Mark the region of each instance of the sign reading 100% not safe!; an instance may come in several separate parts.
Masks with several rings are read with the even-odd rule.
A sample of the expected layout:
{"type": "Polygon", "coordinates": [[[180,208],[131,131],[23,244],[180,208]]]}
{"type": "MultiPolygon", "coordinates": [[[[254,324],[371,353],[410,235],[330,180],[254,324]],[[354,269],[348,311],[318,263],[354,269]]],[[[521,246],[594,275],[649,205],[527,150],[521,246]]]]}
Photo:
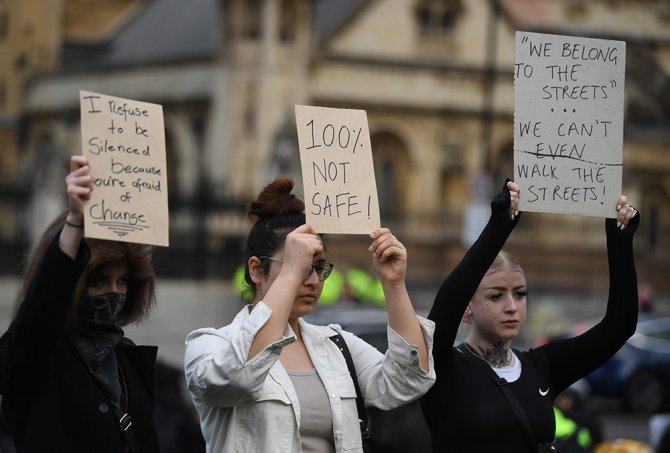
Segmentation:
{"type": "Polygon", "coordinates": [[[305,197],[307,222],[319,233],[368,234],[380,226],[379,207],[366,111],[361,110],[343,109],[296,105],[295,110],[305,197]]]}

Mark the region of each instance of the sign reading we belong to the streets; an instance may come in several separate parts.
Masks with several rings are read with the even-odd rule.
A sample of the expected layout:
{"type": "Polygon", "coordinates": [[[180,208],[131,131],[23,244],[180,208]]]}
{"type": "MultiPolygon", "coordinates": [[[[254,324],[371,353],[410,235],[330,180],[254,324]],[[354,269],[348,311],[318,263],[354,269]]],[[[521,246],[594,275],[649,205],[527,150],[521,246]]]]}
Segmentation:
{"type": "Polygon", "coordinates": [[[621,193],[623,162],[623,123],[625,64],[625,42],[523,32],[516,32],[514,79],[514,177],[521,187],[520,210],[527,211],[607,217],[616,217],[615,203],[621,193]]]}
{"type": "Polygon", "coordinates": [[[167,190],[167,176],[163,114],[161,105],[153,104],[84,91],[80,91],[82,154],[89,159],[94,180],[92,194],[85,207],[85,236],[95,238],[165,246],[169,245],[169,224],[167,190]]]}

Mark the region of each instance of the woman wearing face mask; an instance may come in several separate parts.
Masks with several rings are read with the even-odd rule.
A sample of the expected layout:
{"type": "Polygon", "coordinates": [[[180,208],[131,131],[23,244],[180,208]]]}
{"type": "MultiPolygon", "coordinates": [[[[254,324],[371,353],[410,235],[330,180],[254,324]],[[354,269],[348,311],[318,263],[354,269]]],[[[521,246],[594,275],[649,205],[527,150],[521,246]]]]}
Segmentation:
{"type": "Polygon", "coordinates": [[[633,252],[633,237],[639,222],[639,216],[622,195],[611,209],[616,218],[605,219],[605,225],[610,281],[606,312],[602,320],[588,331],[578,337],[554,342],[526,351],[512,349],[512,342],[522,329],[526,315],[526,279],[522,268],[513,257],[500,250],[519,219],[518,204],[520,187],[510,180],[491,203],[492,213],[489,221],[477,240],[439,289],[429,316],[436,324],[433,349],[437,379],[435,384],[421,400],[425,418],[431,433],[433,452],[528,452],[551,451],[555,433],[555,417],[552,405],[554,398],[573,383],[595,370],[617,351],[635,331],[638,310],[636,277],[633,252]],[[453,346],[461,319],[471,326],[464,344],[453,346]]]}
{"type": "Polygon", "coordinates": [[[150,452],[159,451],[154,422],[154,370],[157,348],[153,346],[138,346],[124,336],[121,326],[145,319],[155,302],[154,285],[155,278],[149,246],[120,242],[83,238],[84,205],[90,196],[93,180],[88,160],[82,156],[72,156],[71,171],[66,180],[69,209],[51,223],[36,246],[28,262],[19,296],[20,305],[15,318],[3,337],[4,359],[0,373],[3,392],[2,410],[18,451],[35,452],[49,451],[86,452],[150,452]]]}
{"type": "Polygon", "coordinates": [[[331,338],[340,334],[350,350],[359,385],[366,406],[391,409],[415,400],[428,389],[434,380],[430,351],[433,325],[430,321],[416,316],[405,287],[407,256],[404,246],[385,228],[376,229],[371,235],[372,242],[369,248],[375,270],[382,283],[387,303],[389,325],[387,331],[389,348],[385,355],[361,339],[337,326],[316,326],[301,319],[314,311],[333,264],[327,262],[322,238],[305,222],[304,203],[292,194],[293,182],[281,176],[267,186],[248,206],[248,213],[254,223],[247,241],[246,280],[253,290],[253,304],[244,307],[230,324],[219,329],[207,328],[194,331],[186,338],[185,371],[187,384],[199,414],[208,452],[362,452],[362,439],[356,404],[356,392],[343,355],[331,338]]]}

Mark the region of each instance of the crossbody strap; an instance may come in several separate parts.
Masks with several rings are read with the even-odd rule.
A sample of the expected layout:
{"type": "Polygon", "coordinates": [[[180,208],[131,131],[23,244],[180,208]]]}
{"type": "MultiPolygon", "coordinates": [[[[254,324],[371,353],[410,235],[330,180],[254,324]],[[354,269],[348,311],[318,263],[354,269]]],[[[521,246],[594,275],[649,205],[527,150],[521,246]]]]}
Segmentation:
{"type": "Polygon", "coordinates": [[[477,366],[485,369],[496,384],[501,390],[508,401],[521,427],[522,433],[525,439],[531,447],[533,451],[537,451],[538,445],[532,430],[529,420],[525,411],[514,394],[508,386],[508,380],[498,376],[496,372],[486,363],[475,357],[464,347],[459,346],[458,350],[462,353],[473,363],[477,366]]]}
{"type": "Polygon", "coordinates": [[[128,408],[128,391],[124,373],[121,365],[117,363],[118,373],[122,391],[123,404],[124,408],[114,409],[114,412],[119,422],[119,427],[126,441],[127,450],[131,453],[139,452],[140,450],[136,437],[132,428],[132,420],[130,415],[126,411],[128,408]]]}
{"type": "Polygon", "coordinates": [[[348,347],[344,339],[340,333],[336,331],[336,335],[329,337],[338,347],[344,356],[356,393],[356,399],[358,415],[361,431],[362,438],[364,443],[370,439],[370,434],[368,428],[368,419],[358,381],[352,357],[348,347]]]}
{"type": "MultiPolygon", "coordinates": [[[[513,410],[517,419],[521,425],[524,436],[535,452],[539,444],[536,441],[529,421],[526,413],[515,396],[514,394],[508,386],[508,380],[498,377],[494,380],[504,394],[513,410]]],[[[495,374],[495,373],[489,366],[488,368],[495,374]]]]}

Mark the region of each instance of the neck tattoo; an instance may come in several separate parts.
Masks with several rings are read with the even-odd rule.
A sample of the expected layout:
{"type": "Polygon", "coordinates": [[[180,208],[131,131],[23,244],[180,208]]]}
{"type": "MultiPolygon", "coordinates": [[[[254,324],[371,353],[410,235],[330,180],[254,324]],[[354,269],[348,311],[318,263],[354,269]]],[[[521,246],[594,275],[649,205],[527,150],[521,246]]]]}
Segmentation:
{"type": "Polygon", "coordinates": [[[501,368],[510,367],[513,362],[513,355],[510,349],[506,349],[502,344],[495,344],[491,349],[476,348],[465,342],[464,344],[468,350],[476,356],[485,361],[492,367],[497,368],[501,368]]]}

